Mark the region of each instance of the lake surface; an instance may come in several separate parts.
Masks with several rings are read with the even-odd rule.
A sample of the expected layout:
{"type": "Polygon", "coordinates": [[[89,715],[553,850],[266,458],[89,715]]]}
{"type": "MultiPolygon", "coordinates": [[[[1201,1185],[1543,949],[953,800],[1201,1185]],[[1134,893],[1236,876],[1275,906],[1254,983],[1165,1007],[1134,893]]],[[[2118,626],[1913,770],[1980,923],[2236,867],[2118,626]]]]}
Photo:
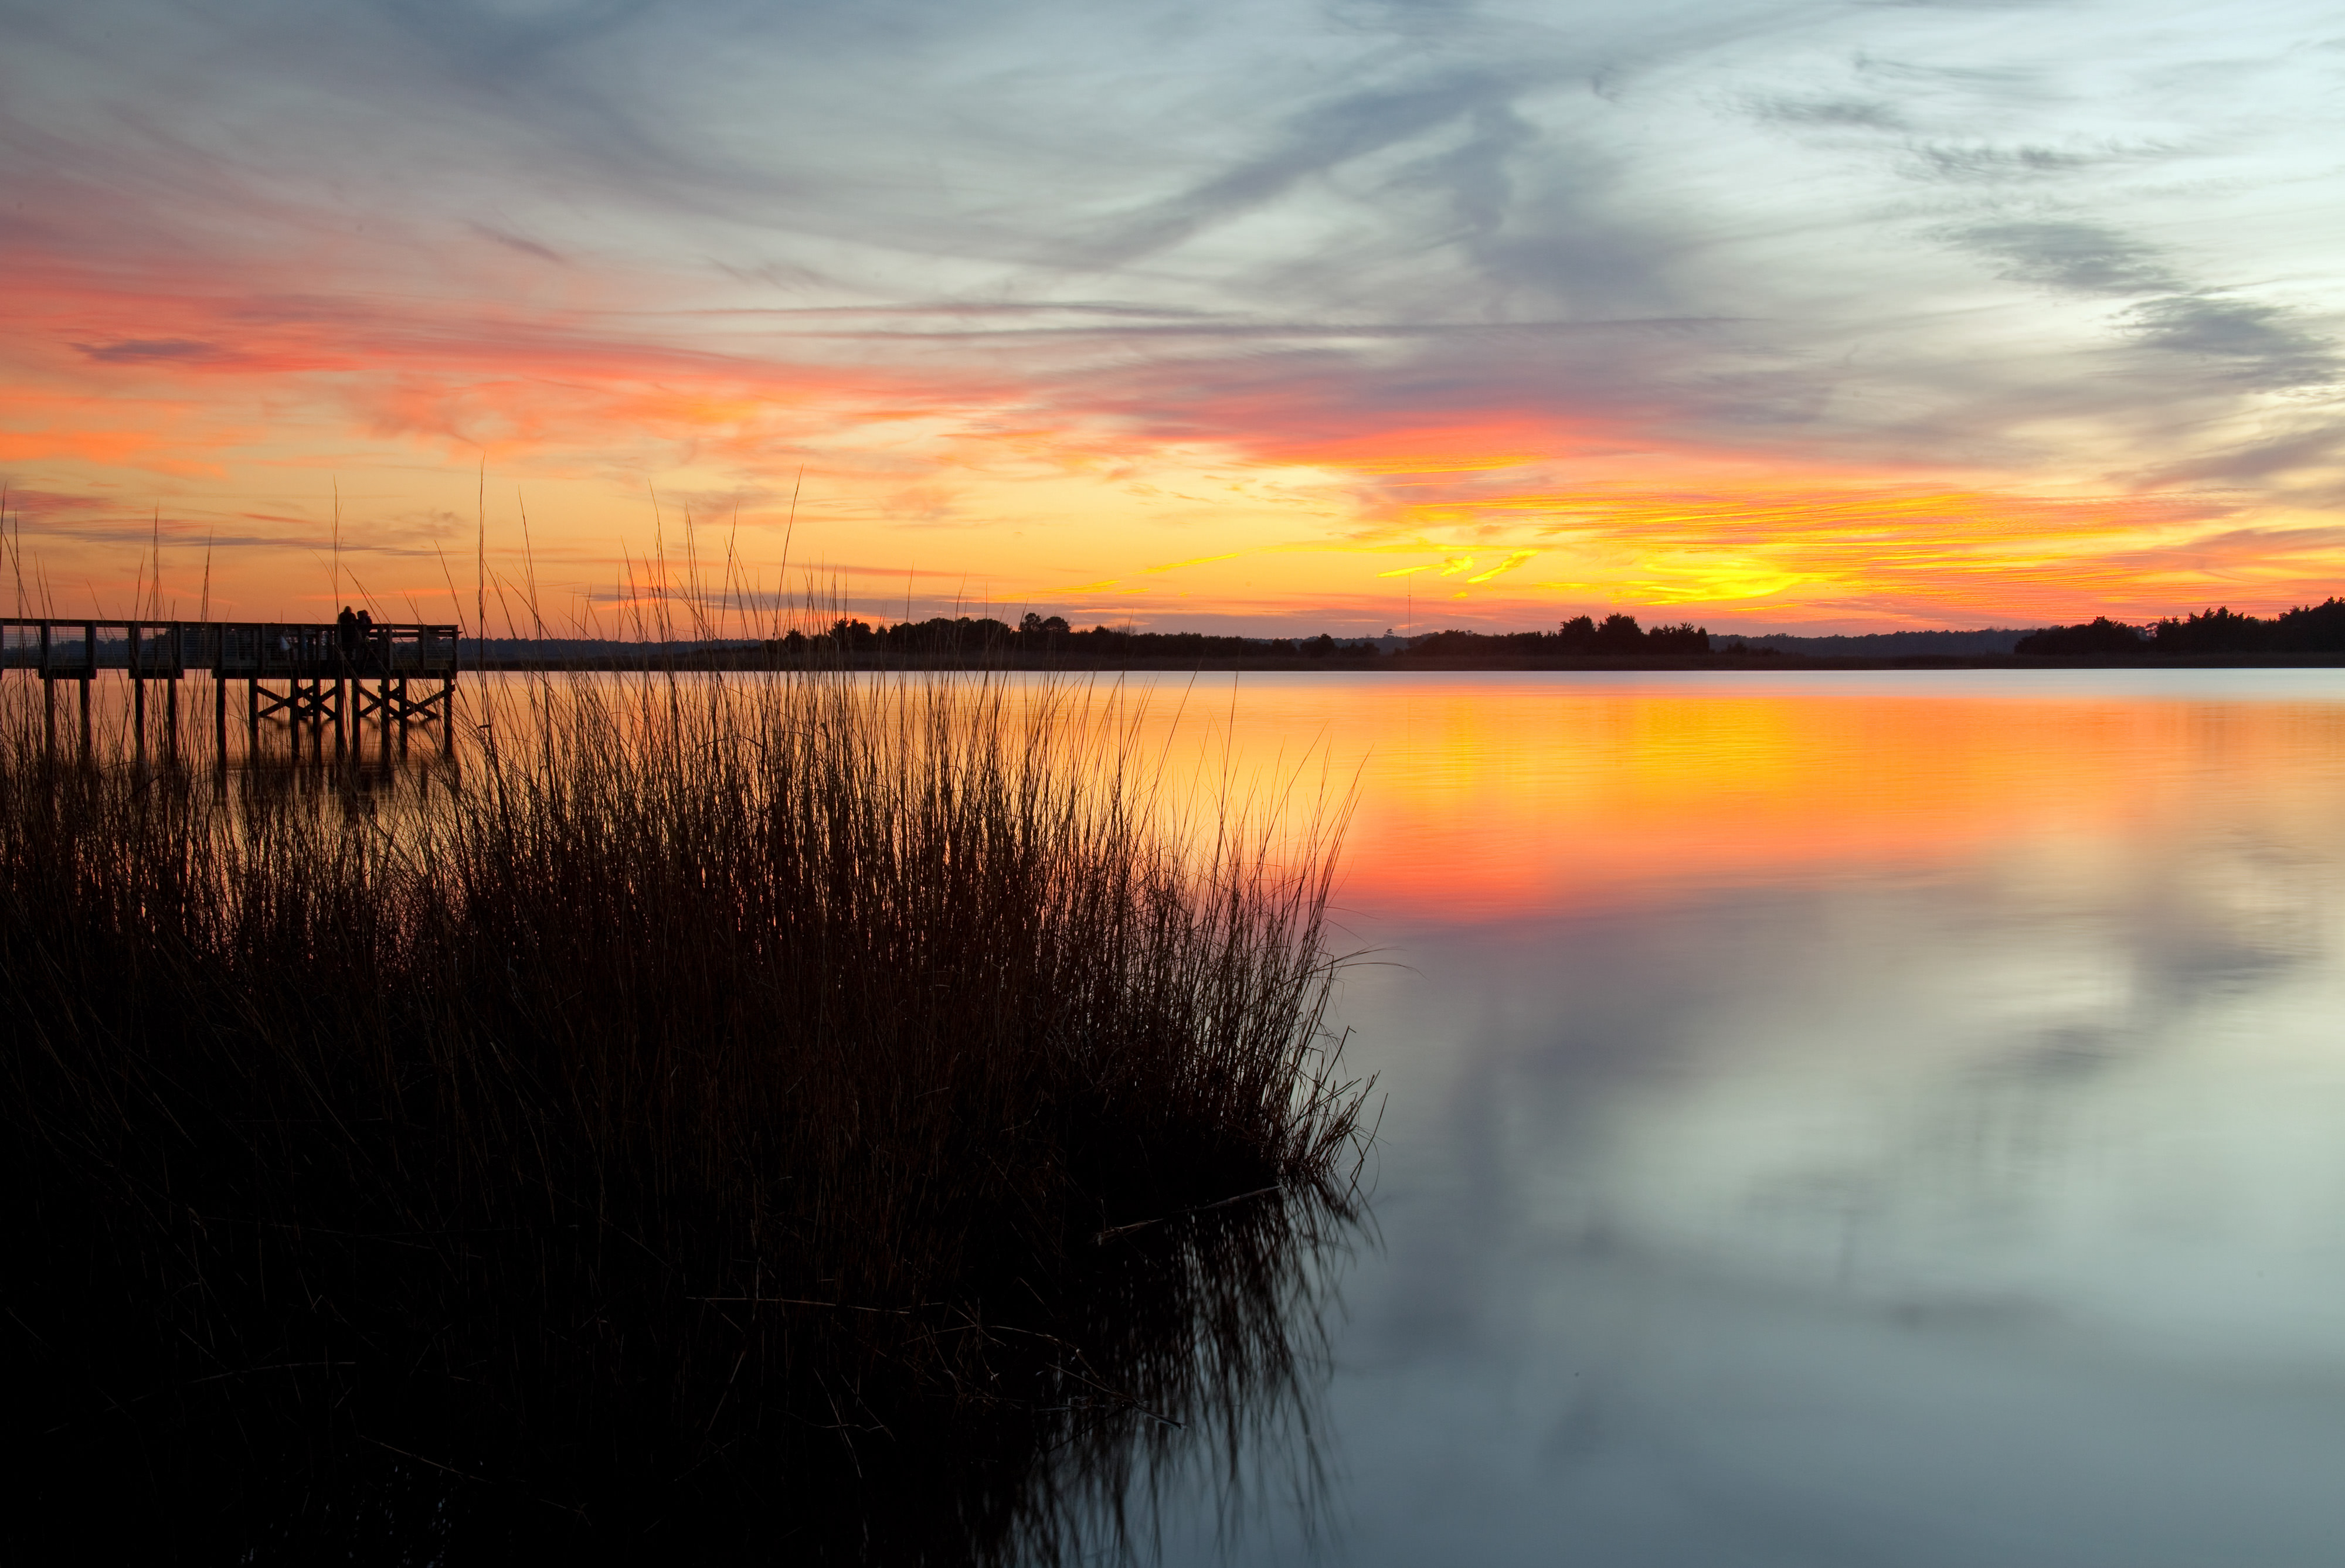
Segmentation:
{"type": "Polygon", "coordinates": [[[2345,671],[2132,671],[1245,675],[1133,679],[1144,744],[1172,738],[1172,796],[1193,803],[1223,781],[1304,821],[1326,791],[1354,790],[1335,943],[1364,953],[1336,998],[1351,1067],[1379,1077],[1372,1227],[1329,1270],[1340,1303],[1308,1452],[1282,1419],[1238,1495],[1192,1477],[1154,1509],[1169,1563],[1587,1564],[1593,1568],[2288,1568],[2345,1561],[2345,671]]]}
{"type": "Polygon", "coordinates": [[[1655,1565],[1660,1567],[2320,1564],[2345,1553],[2345,671],[1802,673],[1206,676],[1190,695],[1253,764],[1316,754],[1360,772],[1338,917],[1344,942],[1376,953],[1344,981],[1337,1012],[1387,1103],[1373,1161],[1375,1234],[1343,1267],[1314,1492],[1173,1498],[1163,1525],[1169,1562],[1655,1565]]]}

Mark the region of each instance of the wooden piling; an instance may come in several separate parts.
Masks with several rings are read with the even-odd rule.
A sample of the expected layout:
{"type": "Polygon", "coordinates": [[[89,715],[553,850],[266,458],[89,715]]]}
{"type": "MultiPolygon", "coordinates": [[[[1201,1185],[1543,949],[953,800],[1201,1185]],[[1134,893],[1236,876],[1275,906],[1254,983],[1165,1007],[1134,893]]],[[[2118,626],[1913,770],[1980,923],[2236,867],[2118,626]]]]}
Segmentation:
{"type": "Polygon", "coordinates": [[[78,697],[80,726],[79,749],[83,761],[89,761],[93,748],[91,716],[91,689],[96,669],[96,626],[92,622],[84,624],[84,667],[80,676],[78,697]]]}
{"type": "Polygon", "coordinates": [[[175,623],[169,630],[171,655],[165,674],[165,726],[163,747],[166,756],[177,759],[178,748],[178,694],[183,673],[184,652],[178,628],[175,623]]]}
{"type": "Polygon", "coordinates": [[[146,762],[147,754],[145,673],[142,662],[142,644],[139,626],[134,622],[126,627],[127,668],[133,692],[134,758],[142,764],[146,762]]]}

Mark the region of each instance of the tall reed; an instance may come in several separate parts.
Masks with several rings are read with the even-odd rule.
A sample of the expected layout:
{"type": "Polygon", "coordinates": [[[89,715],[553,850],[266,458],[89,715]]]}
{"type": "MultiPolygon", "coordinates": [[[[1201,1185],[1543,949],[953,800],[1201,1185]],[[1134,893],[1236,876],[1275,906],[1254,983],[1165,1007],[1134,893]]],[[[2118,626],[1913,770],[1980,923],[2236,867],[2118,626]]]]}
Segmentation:
{"type": "Polygon", "coordinates": [[[1320,937],[1333,843],[1283,859],[1273,834],[1226,802],[1189,834],[1170,825],[1132,732],[1077,689],[800,673],[772,678],[612,677],[527,684],[462,760],[404,772],[152,772],[103,753],[90,767],[50,761],[31,704],[0,697],[0,1002],[5,1002],[7,1307],[29,1387],[19,1462],[58,1498],[92,1480],[194,1513],[241,1550],[376,1528],[396,1514],[513,1522],[513,1507],[615,1531],[703,1529],[723,1492],[816,1556],[863,1557],[892,1529],[903,1562],[1041,1551],[1043,1499],[1081,1475],[1098,1499],[1128,1484],[1108,1427],[1157,1433],[1249,1391],[1292,1391],[1298,1248],[1344,1209],[1362,1090],[1338,1079],[1320,1026],[1332,967],[1320,937]],[[868,1507],[832,1507],[878,1470],[914,1479],[949,1519],[878,1526],[868,1507]]]}

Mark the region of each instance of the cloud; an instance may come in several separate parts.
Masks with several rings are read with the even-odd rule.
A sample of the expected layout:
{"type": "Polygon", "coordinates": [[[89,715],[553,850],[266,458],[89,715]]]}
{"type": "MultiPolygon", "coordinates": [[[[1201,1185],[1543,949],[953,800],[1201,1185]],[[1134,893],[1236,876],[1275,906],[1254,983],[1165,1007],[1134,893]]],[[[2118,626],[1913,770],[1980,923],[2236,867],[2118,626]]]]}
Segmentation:
{"type": "Polygon", "coordinates": [[[217,344],[198,339],[123,339],[103,344],[75,344],[76,350],[94,361],[110,364],[168,361],[188,362],[217,360],[224,356],[217,344]]]}
{"type": "Polygon", "coordinates": [[[2327,420],[2308,430],[2208,452],[2151,470],[2143,481],[2149,487],[2219,482],[2241,483],[2269,481],[2304,473],[2345,470],[2345,423],[2327,420]]]}
{"type": "MultiPolygon", "coordinates": [[[[2121,321],[2127,337],[2137,346],[2210,363],[2222,378],[2258,390],[2289,390],[2330,385],[2340,378],[2333,340],[2309,328],[2289,308],[2192,286],[2158,248],[2129,238],[2104,225],[2078,220],[2043,219],[1975,224],[1948,233],[1954,244],[2000,262],[1999,276],[2011,280],[2085,296],[2148,296],[2127,310],[2121,321]]],[[[2250,478],[2245,469],[2205,470],[2250,478]]],[[[2183,472],[2192,465],[2172,465],[2164,471],[2183,472]]]]}
{"type": "Polygon", "coordinates": [[[2188,294],[2147,301],[2134,308],[2128,318],[2137,341],[2155,349],[2217,362],[2228,376],[2258,389],[2283,389],[2330,385],[2340,379],[2340,369],[2332,340],[2299,327],[2289,311],[2279,307],[2212,294],[2188,294]]]}
{"type": "Polygon", "coordinates": [[[1983,223],[1954,231],[1950,238],[1957,244],[2004,263],[2001,276],[2012,280],[2086,294],[2137,294],[2170,292],[2185,287],[2153,247],[2128,238],[2100,225],[2082,221],[2040,220],[1983,223]]]}
{"type": "Polygon", "coordinates": [[[1519,550],[1512,552],[1497,564],[1465,579],[1469,584],[1479,584],[1516,570],[1536,557],[1540,552],[1535,550],[1519,550]]]}
{"type": "Polygon", "coordinates": [[[111,499],[91,494],[42,490],[25,486],[10,479],[5,496],[5,515],[12,519],[34,518],[45,524],[104,514],[119,508],[111,499]]]}
{"type": "Polygon", "coordinates": [[[1919,173],[1942,180],[1983,183],[2043,179],[2104,168],[2111,165],[2140,162],[2167,156],[2168,149],[2153,147],[2063,147],[2037,144],[2002,145],[1984,143],[1919,143],[1908,149],[1919,173]]]}
{"type": "Polygon", "coordinates": [[[1525,127],[1504,109],[1508,101],[1532,83],[1550,77],[1555,66],[1524,64],[1406,75],[1392,83],[1342,93],[1292,111],[1262,150],[1243,157],[1202,181],[1118,221],[1096,241],[1077,250],[1077,258],[1092,267],[1128,262],[1182,243],[1208,225],[1260,207],[1291,191],[1300,182],[1454,125],[1466,127],[1462,143],[1421,174],[1450,193],[1452,209],[1468,228],[1487,228],[1505,204],[1503,162],[1508,147],[1521,143],[1525,127]]]}
{"type": "MultiPolygon", "coordinates": [[[[264,407],[273,435],[305,457],[361,440],[585,473],[689,465],[697,491],[766,494],[801,463],[859,478],[837,515],[989,517],[1016,509],[961,473],[1093,488],[1071,513],[1099,511],[1154,460],[1292,471],[1330,538],[1379,537],[1434,505],[1494,528],[1504,494],[1567,493],[1638,475],[1654,498],[1747,475],[1763,527],[1863,551],[1835,512],[1773,505],[1760,491],[1787,473],[1989,495],[2225,483],[2225,506],[2305,502],[2330,450],[2289,422],[2338,379],[2330,307],[2256,280],[2322,276],[2320,226],[2283,221],[2321,180],[2330,109],[2282,35],[2212,18],[2145,30],[2107,0],[2000,15],[1969,6],[1580,8],[1529,19],[1494,4],[1066,3],[741,5],[730,0],[377,0],[323,9],[283,0],[0,0],[0,262],[12,288],[4,452],[21,461],[216,462],[264,407]],[[2219,42],[2220,82],[2188,74],[2219,42]]],[[[1096,567],[1129,582],[1147,562],[1258,541],[1148,538],[1096,567]]],[[[2026,529],[2061,530],[2055,512],[2014,507],[1998,572],[2023,571],[2026,529]]],[[[1187,528],[1232,493],[1185,481],[1164,484],[1187,528]]],[[[1932,569],[1989,550],[1959,517],[1922,523],[1965,541],[1932,569]]],[[[1726,496],[1703,526],[1739,528],[1726,496]]]]}
{"type": "Polygon", "coordinates": [[[1893,104],[1877,100],[1855,98],[1771,98],[1754,102],[1751,111],[1762,120],[1789,125],[1851,128],[1887,132],[1903,131],[1909,127],[1904,115],[1893,104]]]}
{"type": "Polygon", "coordinates": [[[553,248],[525,238],[506,232],[486,224],[473,223],[468,226],[474,232],[496,244],[521,254],[559,265],[568,265],[568,258],[553,248]]]}

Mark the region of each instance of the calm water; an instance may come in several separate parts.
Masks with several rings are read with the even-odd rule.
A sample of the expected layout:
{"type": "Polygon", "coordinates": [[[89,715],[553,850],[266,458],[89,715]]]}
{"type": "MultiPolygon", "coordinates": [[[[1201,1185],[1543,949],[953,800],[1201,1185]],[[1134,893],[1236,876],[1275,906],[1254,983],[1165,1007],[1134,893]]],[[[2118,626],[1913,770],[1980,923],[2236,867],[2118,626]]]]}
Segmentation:
{"type": "Polygon", "coordinates": [[[1371,954],[1341,989],[1352,1066],[1378,1075],[1386,1107],[1373,1162],[1375,1232],[1336,1271],[1343,1306],[1311,1454],[1283,1426],[1238,1502],[1203,1484],[1161,1510],[1169,1563],[1588,1564],[1597,1568],[2291,1568],[2345,1560],[2345,671],[1232,677],[1137,683],[1161,737],[1177,709],[1172,780],[1304,781],[1292,810],[1357,779],[1337,936],[1371,954]]]}
{"type": "Polygon", "coordinates": [[[1376,1158],[1377,1243],[1347,1265],[1320,1456],[1331,1481],[1308,1510],[1265,1492],[1238,1512],[1173,1505],[1171,1561],[1742,1565],[2336,1564],[2345,1553],[2345,672],[2119,673],[1244,678],[1213,689],[1242,759],[1323,754],[1362,767],[1341,920],[1384,964],[1354,970],[1340,996],[1353,1057],[1390,1096],[1376,1158]]]}

